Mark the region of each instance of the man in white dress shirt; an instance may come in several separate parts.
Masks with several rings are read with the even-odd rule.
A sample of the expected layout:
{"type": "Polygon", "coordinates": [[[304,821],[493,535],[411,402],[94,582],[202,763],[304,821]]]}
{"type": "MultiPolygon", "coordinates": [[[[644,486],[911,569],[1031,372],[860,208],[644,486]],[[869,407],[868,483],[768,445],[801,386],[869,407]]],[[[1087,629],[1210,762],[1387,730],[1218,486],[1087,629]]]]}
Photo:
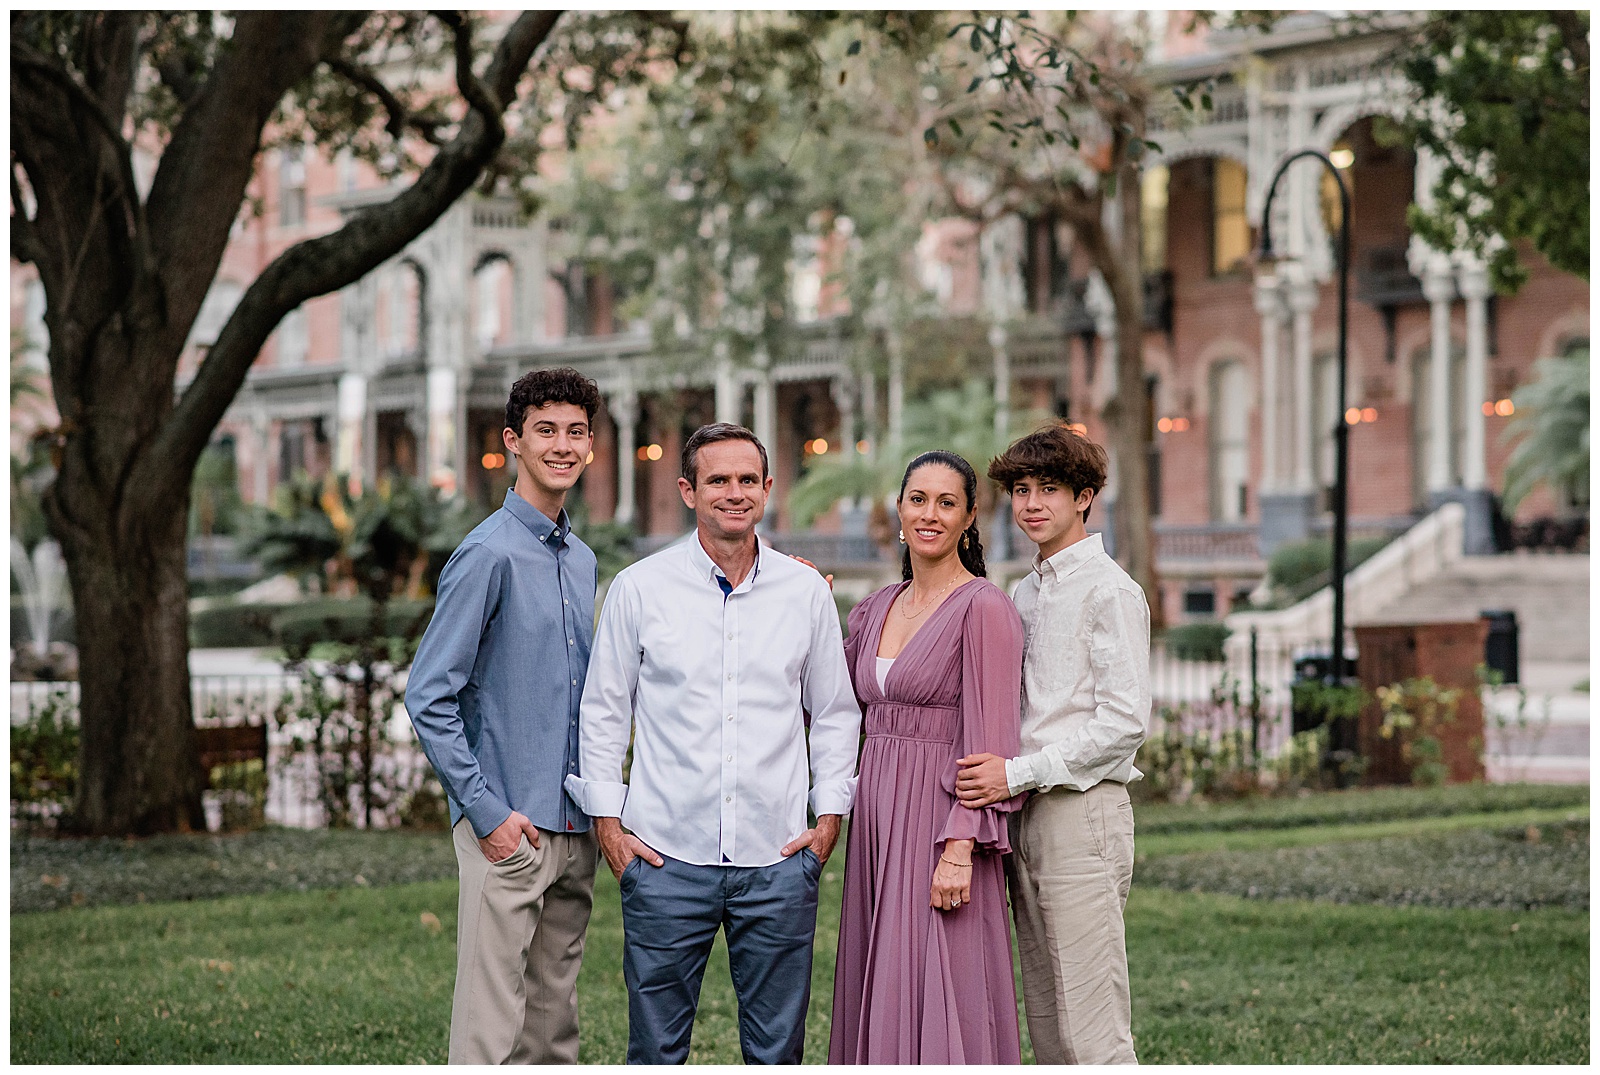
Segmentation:
{"type": "Polygon", "coordinates": [[[627,568],[615,578],[602,608],[580,711],[579,775],[567,777],[567,787],[584,812],[593,817],[600,847],[621,888],[624,925],[624,975],[629,994],[629,1063],[683,1063],[687,1057],[703,972],[719,926],[725,928],[745,1063],[801,1062],[820,874],[853,801],[861,716],[847,672],[838,617],[828,584],[814,569],[759,545],[755,531],[771,488],[765,449],[747,428],[720,422],[697,430],[685,444],[680,492],[696,518],[696,534],[627,568]],[[633,760],[627,784],[621,773],[632,733],[633,760]]]}
{"type": "Polygon", "coordinates": [[[1141,775],[1133,764],[1150,713],[1148,608],[1143,590],[1105,553],[1100,535],[1086,532],[1087,513],[1106,478],[1106,454],[1100,446],[1058,425],[1024,437],[993,461],[988,474],[1010,492],[1015,521],[1039,547],[1033,569],[1012,595],[1025,628],[1021,756],[1009,760],[985,753],[962,758],[956,793],[973,808],[1032,791],[1029,801],[1011,817],[1013,854],[1007,860],[1029,1031],[1038,1064],[1135,1064],[1123,916],[1133,868],[1133,817],[1126,784],[1141,775]]]}

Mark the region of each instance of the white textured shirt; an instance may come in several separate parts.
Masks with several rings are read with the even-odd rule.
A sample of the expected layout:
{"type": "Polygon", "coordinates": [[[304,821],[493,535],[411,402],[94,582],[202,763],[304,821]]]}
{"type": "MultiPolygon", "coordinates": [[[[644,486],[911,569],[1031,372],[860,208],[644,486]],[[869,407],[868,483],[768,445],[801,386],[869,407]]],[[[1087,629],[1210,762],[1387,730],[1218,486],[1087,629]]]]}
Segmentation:
{"type": "Polygon", "coordinates": [[[593,817],[618,817],[636,836],[663,855],[697,865],[767,866],[781,860],[780,848],[808,829],[807,804],[817,814],[847,814],[853,802],[861,716],[847,668],[836,607],[824,576],[787,556],[762,547],[752,572],[726,595],[720,570],[693,535],[623,570],[613,582],[601,612],[580,709],[579,775],[566,777],[566,787],[583,810],[593,817]],[[631,734],[633,755],[627,784],[622,772],[631,734]]]}
{"type": "Polygon", "coordinates": [[[1149,682],[1150,616],[1144,592],[1104,550],[1101,535],[1091,534],[1045,560],[1035,559],[1032,571],[1016,585],[1012,597],[1025,629],[1020,756],[1007,761],[1007,779],[1013,796],[1025,790],[1061,787],[1084,791],[1105,780],[1126,783],[1141,776],[1132,761],[1145,736],[1152,703],[1149,682]]]}

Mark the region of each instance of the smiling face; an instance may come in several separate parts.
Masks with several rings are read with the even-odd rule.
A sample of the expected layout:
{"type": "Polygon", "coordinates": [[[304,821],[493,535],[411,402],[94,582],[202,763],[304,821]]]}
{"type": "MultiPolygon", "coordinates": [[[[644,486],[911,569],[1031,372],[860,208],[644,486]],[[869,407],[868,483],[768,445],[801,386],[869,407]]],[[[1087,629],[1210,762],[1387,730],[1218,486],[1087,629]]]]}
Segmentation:
{"type": "Polygon", "coordinates": [[[708,443],[699,448],[695,458],[696,481],[692,486],[686,478],[679,478],[680,492],[686,505],[694,511],[698,529],[705,538],[718,541],[738,541],[749,536],[762,518],[773,478],[764,477],[761,455],[756,445],[746,440],[731,439],[708,443]]]}
{"type": "Polygon", "coordinates": [[[560,513],[566,493],[577,483],[592,447],[592,430],[584,408],[573,403],[551,403],[542,407],[526,409],[521,436],[509,428],[503,429],[503,440],[507,449],[519,461],[515,492],[552,519],[560,513]]]}
{"type": "Polygon", "coordinates": [[[961,536],[975,521],[975,507],[968,505],[962,476],[952,468],[938,463],[930,463],[919,467],[907,477],[905,488],[897,505],[901,528],[912,555],[937,561],[955,552],[961,536]]]}
{"type": "Polygon", "coordinates": [[[1016,523],[1039,547],[1040,558],[1046,559],[1087,535],[1083,521],[1083,514],[1091,505],[1094,493],[1086,489],[1076,494],[1065,484],[1053,478],[1023,477],[1014,482],[1011,489],[1012,512],[1016,523]]]}

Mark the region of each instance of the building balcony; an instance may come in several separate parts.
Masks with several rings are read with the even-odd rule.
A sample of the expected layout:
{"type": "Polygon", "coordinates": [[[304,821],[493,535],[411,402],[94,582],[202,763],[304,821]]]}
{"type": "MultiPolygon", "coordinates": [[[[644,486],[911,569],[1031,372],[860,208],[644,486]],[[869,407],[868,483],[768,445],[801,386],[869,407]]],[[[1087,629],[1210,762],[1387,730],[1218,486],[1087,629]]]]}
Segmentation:
{"type": "Polygon", "coordinates": [[[1421,281],[1412,275],[1407,258],[1407,248],[1403,245],[1367,249],[1361,252],[1356,269],[1356,295],[1362,301],[1379,308],[1426,304],[1421,281]]]}

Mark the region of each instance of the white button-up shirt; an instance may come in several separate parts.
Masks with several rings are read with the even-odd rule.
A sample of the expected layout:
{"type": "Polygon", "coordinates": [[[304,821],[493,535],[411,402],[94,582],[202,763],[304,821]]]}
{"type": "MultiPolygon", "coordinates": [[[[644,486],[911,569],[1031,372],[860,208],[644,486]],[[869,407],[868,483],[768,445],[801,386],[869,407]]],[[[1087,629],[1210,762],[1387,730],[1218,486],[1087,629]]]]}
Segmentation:
{"type": "Polygon", "coordinates": [[[1012,596],[1025,629],[1020,757],[1007,760],[1007,779],[1011,792],[1058,787],[1084,791],[1104,780],[1126,783],[1141,776],[1132,761],[1145,736],[1151,705],[1149,681],[1150,616],[1143,591],[1105,551],[1100,534],[1091,534],[1045,560],[1035,559],[1033,570],[1016,585],[1012,596]]]}
{"type": "Polygon", "coordinates": [[[616,577],[603,604],[580,709],[579,775],[566,777],[566,787],[586,814],[615,818],[661,854],[698,865],[767,866],[781,860],[780,849],[807,829],[807,801],[816,814],[847,814],[853,802],[861,716],[847,670],[837,612],[828,585],[818,571],[769,549],[759,549],[756,565],[742,582],[725,595],[719,569],[694,535],[629,567],[616,577]],[[631,731],[633,758],[627,784],[622,778],[631,731]]]}

